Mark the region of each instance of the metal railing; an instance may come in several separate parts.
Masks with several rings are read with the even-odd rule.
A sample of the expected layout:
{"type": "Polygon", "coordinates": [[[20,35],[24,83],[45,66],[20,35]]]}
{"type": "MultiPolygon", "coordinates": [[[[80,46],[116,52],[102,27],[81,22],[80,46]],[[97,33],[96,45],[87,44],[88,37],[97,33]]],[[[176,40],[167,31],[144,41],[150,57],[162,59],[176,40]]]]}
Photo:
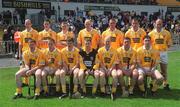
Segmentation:
{"type": "Polygon", "coordinates": [[[9,54],[15,55],[18,51],[18,43],[13,42],[15,41],[10,40],[8,41],[0,41],[0,55],[4,55],[9,54]]]}

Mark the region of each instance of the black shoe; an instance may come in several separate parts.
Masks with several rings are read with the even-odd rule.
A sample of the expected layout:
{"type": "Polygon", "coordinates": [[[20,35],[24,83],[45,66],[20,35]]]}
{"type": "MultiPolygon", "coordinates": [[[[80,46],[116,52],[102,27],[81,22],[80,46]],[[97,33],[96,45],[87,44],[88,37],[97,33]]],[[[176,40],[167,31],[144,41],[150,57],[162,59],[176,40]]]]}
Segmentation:
{"type": "Polygon", "coordinates": [[[97,94],[95,93],[93,93],[92,96],[92,98],[97,98],[97,94]]]}
{"type": "Polygon", "coordinates": [[[34,100],[38,100],[39,99],[39,95],[35,95],[34,98],[34,100]]]}
{"type": "Polygon", "coordinates": [[[154,96],[158,95],[157,94],[157,92],[155,91],[151,91],[151,95],[154,96]]]}
{"type": "Polygon", "coordinates": [[[111,93],[111,99],[114,101],[116,98],[116,94],[115,93],[111,93]]]}
{"type": "Polygon", "coordinates": [[[164,90],[170,91],[170,89],[169,84],[168,84],[164,86],[164,90]]]}
{"type": "Polygon", "coordinates": [[[60,99],[64,98],[68,96],[67,93],[63,93],[59,98],[60,99]]]}
{"type": "Polygon", "coordinates": [[[102,92],[100,94],[101,97],[106,97],[107,94],[102,92]]]}
{"type": "Polygon", "coordinates": [[[21,94],[15,94],[13,98],[13,99],[22,98],[23,95],[21,94]]]}
{"type": "Polygon", "coordinates": [[[50,96],[48,92],[45,92],[44,95],[44,97],[49,97],[50,96]]]}
{"type": "Polygon", "coordinates": [[[152,89],[153,85],[152,83],[148,84],[150,85],[150,91],[152,89]]]}
{"type": "Polygon", "coordinates": [[[85,98],[86,97],[86,93],[84,91],[81,95],[81,98],[85,98]]]}
{"type": "Polygon", "coordinates": [[[22,87],[25,87],[29,85],[25,83],[22,83],[22,87]]]}

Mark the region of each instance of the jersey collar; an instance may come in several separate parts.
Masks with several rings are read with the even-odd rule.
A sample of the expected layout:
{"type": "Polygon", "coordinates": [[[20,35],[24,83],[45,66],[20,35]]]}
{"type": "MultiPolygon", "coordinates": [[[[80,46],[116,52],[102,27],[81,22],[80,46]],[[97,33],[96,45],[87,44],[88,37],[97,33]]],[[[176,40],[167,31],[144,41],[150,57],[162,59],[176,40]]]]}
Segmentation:
{"type": "MultiPolygon", "coordinates": [[[[143,44],[143,49],[146,50],[145,46],[143,44]]],[[[152,45],[149,49],[150,51],[152,49],[152,45]]]]}

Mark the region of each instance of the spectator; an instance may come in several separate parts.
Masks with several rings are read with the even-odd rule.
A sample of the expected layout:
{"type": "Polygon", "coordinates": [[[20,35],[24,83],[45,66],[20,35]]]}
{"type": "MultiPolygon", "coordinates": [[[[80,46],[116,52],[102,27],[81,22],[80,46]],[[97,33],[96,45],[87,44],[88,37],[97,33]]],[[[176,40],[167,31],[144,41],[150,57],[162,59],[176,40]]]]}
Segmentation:
{"type": "Polygon", "coordinates": [[[13,22],[14,24],[18,24],[18,13],[16,9],[13,11],[13,22]]]}
{"type": "Polygon", "coordinates": [[[5,47],[5,53],[10,53],[10,49],[11,49],[9,42],[10,44],[10,40],[11,40],[9,35],[7,29],[4,29],[3,40],[5,47]]]}

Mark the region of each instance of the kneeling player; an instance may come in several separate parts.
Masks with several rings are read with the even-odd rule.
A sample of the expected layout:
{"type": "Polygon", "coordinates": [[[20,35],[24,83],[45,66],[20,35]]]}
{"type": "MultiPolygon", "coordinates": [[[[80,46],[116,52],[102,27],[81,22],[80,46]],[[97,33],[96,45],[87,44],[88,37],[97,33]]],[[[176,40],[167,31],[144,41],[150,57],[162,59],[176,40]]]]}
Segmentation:
{"type": "Polygon", "coordinates": [[[145,94],[144,80],[145,76],[148,76],[152,78],[152,86],[151,91],[153,96],[156,91],[157,91],[159,85],[160,86],[162,83],[164,78],[163,77],[160,72],[156,69],[158,64],[159,64],[159,53],[156,51],[152,49],[151,44],[151,38],[149,36],[145,36],[144,41],[143,40],[144,44],[144,45],[138,49],[137,53],[138,57],[137,59],[138,63],[138,73],[139,71],[138,84],[140,89],[143,93],[143,97],[145,94]]]}
{"type": "Polygon", "coordinates": [[[42,57],[42,51],[37,48],[36,47],[36,41],[34,40],[29,40],[29,50],[28,50],[24,52],[23,53],[23,60],[25,64],[25,66],[18,71],[15,76],[16,80],[17,87],[16,92],[14,97],[13,97],[14,99],[22,97],[22,84],[21,77],[26,76],[32,76],[30,75],[35,74],[36,78],[36,86],[34,99],[37,99],[40,94],[41,77],[41,69],[45,63],[45,62],[42,57]]]}

